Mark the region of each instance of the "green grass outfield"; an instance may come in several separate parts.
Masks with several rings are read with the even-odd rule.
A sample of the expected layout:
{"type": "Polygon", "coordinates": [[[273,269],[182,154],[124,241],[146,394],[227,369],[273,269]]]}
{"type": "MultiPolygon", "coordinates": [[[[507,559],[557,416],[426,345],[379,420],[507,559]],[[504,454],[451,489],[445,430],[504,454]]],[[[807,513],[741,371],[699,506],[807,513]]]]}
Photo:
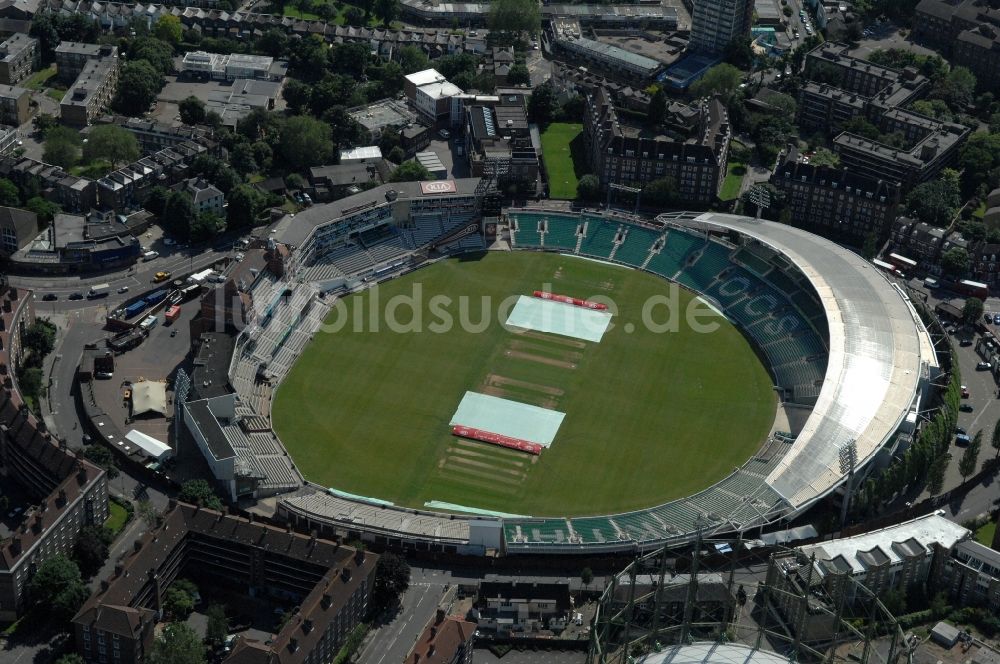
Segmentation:
{"type": "MultiPolygon", "coordinates": [[[[413,507],[430,500],[532,516],[601,514],[643,508],[692,493],[726,476],[755,452],[770,429],[776,409],[770,378],[742,335],[721,317],[718,331],[698,334],[682,323],[678,332],[652,333],[642,325],[642,307],[649,297],[671,291],[668,282],[635,270],[555,254],[498,252],[443,261],[379,286],[376,310],[386,312],[392,296],[423,290],[422,332],[402,333],[389,331],[383,314],[378,332],[354,332],[351,322],[338,332],[318,332],[278,391],[273,410],[274,427],[306,478],[324,485],[413,507]],[[552,445],[538,457],[451,436],[449,422],[466,389],[560,410],[567,415],[552,445]],[[496,302],[544,288],[578,297],[609,296],[618,306],[612,327],[598,344],[539,333],[514,334],[497,323],[496,302]],[[484,322],[483,295],[492,299],[484,332],[465,332],[456,324],[449,332],[434,332],[444,310],[458,321],[460,306],[429,301],[434,295],[469,296],[467,321],[484,322]]],[[[373,291],[347,298],[326,320],[370,320],[373,291]]],[[[401,323],[413,323],[411,308],[399,306],[394,318],[401,323]]],[[[681,289],[679,300],[682,310],[694,297],[681,289]]],[[[654,320],[666,320],[666,306],[653,309],[654,320]]]]}
{"type": "Polygon", "coordinates": [[[542,151],[549,182],[550,197],[554,199],[575,199],[577,195],[578,174],[574,159],[572,144],[574,140],[582,142],[582,124],[574,123],[552,123],[546,128],[545,132],[541,135],[542,151]]]}

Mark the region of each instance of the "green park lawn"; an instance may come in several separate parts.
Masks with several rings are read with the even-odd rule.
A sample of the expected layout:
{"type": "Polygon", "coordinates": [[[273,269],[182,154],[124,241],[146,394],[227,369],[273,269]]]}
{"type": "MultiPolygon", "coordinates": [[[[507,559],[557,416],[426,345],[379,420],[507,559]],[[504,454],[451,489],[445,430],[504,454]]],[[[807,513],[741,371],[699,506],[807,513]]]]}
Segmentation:
{"type": "Polygon", "coordinates": [[[742,182],[747,170],[746,164],[740,162],[730,161],[727,168],[727,174],[720,189],[719,196],[720,200],[725,201],[732,201],[739,197],[742,182]]]}
{"type": "Polygon", "coordinates": [[[128,519],[128,513],[124,507],[113,501],[109,501],[109,515],[104,525],[116,536],[124,527],[128,519]]]}
{"type": "MultiPolygon", "coordinates": [[[[693,493],[727,476],[762,444],[773,421],[775,404],[769,376],[738,329],[720,317],[717,331],[697,334],[682,322],[677,331],[654,333],[643,324],[643,308],[652,296],[670,293],[670,283],[643,272],[554,253],[492,253],[448,259],[345,299],[316,334],[278,390],[273,407],[273,426],[307,479],[343,491],[419,508],[432,500],[509,513],[538,516],[604,514],[643,508],[693,493]],[[466,391],[485,393],[566,413],[553,443],[538,456],[453,437],[448,423],[466,391]],[[513,332],[498,323],[508,312],[497,303],[548,286],[561,293],[584,298],[605,295],[617,304],[612,326],[598,343],[531,331],[513,332]],[[352,322],[337,329],[337,322],[368,320],[372,308],[381,313],[392,297],[412,293],[416,287],[423,291],[422,306],[396,308],[394,320],[406,324],[421,316],[420,332],[391,330],[381,314],[377,331],[368,322],[357,332],[352,322]],[[429,324],[443,319],[430,297],[447,294],[455,305],[446,308],[455,321],[489,322],[481,330],[437,329],[429,324]],[[457,306],[464,296],[468,309],[457,306]]],[[[694,296],[682,289],[678,295],[681,311],[694,296]]]]}
{"type": "Polygon", "coordinates": [[[582,125],[578,123],[551,123],[541,135],[543,157],[548,175],[550,197],[554,199],[576,199],[578,178],[586,173],[585,158],[583,151],[582,125]]]}

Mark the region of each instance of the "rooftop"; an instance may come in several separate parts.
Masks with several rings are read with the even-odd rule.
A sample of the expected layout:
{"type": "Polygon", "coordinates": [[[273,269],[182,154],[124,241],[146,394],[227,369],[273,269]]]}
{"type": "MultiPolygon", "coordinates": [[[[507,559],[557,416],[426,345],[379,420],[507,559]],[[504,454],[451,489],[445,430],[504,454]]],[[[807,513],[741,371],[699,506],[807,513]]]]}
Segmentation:
{"type": "MultiPolygon", "coordinates": [[[[807,555],[815,554],[818,561],[842,558],[852,573],[863,572],[873,566],[888,563],[894,564],[901,561],[904,555],[914,555],[936,543],[947,549],[969,537],[970,533],[967,529],[939,515],[934,513],[903,523],[851,537],[838,539],[801,547],[801,551],[807,555]]],[[[824,575],[824,570],[818,566],[819,574],[824,575]]]]}

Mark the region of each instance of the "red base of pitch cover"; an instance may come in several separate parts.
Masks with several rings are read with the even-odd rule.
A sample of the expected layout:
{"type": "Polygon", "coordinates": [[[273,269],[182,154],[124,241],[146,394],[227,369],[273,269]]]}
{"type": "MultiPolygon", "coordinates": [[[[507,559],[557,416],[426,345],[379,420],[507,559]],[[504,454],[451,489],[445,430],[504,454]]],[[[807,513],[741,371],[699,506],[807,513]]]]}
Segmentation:
{"type": "Polygon", "coordinates": [[[543,449],[542,445],[521,439],[506,436],[499,434],[461,425],[453,426],[452,431],[453,435],[489,443],[530,453],[530,454],[539,455],[543,449]]]}
{"type": "Polygon", "coordinates": [[[560,302],[568,304],[593,310],[607,310],[607,305],[601,303],[575,298],[569,296],[551,293],[545,291],[535,290],[533,293],[534,297],[542,299],[560,302]]]}

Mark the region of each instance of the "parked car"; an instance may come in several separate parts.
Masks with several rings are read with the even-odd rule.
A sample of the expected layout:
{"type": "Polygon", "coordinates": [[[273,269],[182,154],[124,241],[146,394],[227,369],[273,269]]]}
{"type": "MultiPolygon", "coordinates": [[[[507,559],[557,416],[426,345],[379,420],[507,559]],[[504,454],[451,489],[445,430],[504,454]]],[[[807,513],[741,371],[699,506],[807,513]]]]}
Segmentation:
{"type": "Polygon", "coordinates": [[[961,398],[966,399],[970,398],[970,393],[967,387],[968,386],[962,385],[961,388],[961,398]]]}
{"type": "Polygon", "coordinates": [[[43,296],[43,301],[53,301],[58,300],[58,296],[56,294],[52,293],[48,293],[43,296]]]}
{"type": "Polygon", "coordinates": [[[971,404],[967,402],[966,403],[962,403],[959,408],[960,411],[965,412],[973,412],[974,408],[972,404],[971,404]]]}
{"type": "Polygon", "coordinates": [[[970,346],[974,343],[971,339],[967,338],[964,338],[960,340],[960,346],[965,347],[970,346]]]}
{"type": "Polygon", "coordinates": [[[1000,314],[995,314],[993,318],[993,323],[997,325],[1000,325],[1000,314]]]}
{"type": "Polygon", "coordinates": [[[980,371],[987,370],[991,370],[991,362],[981,361],[976,364],[976,370],[980,371]]]}
{"type": "Polygon", "coordinates": [[[989,312],[985,312],[987,313],[984,313],[984,319],[986,323],[990,323],[993,322],[993,314],[989,312]]]}
{"type": "Polygon", "coordinates": [[[971,442],[970,437],[966,434],[957,434],[955,440],[955,444],[961,446],[968,446],[971,442]]]}
{"type": "Polygon", "coordinates": [[[967,431],[964,428],[960,427],[956,427],[955,429],[955,433],[958,434],[967,435],[967,431]]]}
{"type": "Polygon", "coordinates": [[[80,300],[84,299],[84,295],[82,293],[78,292],[73,292],[69,297],[70,300],[80,300]]]}

